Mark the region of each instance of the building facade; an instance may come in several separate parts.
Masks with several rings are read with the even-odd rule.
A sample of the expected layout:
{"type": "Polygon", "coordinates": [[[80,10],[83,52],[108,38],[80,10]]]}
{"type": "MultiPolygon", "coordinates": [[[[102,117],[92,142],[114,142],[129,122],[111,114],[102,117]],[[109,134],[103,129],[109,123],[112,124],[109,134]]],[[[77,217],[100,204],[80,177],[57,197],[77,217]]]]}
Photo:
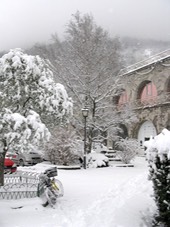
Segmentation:
{"type": "Polygon", "coordinates": [[[140,146],[143,148],[143,143],[151,137],[156,135],[161,132],[163,128],[170,129],[170,50],[167,50],[146,60],[140,62],[121,70],[120,74],[123,82],[123,93],[119,96],[117,105],[118,105],[119,110],[122,105],[130,105],[135,112],[138,120],[130,125],[124,125],[128,134],[128,137],[137,138],[140,146]]]}

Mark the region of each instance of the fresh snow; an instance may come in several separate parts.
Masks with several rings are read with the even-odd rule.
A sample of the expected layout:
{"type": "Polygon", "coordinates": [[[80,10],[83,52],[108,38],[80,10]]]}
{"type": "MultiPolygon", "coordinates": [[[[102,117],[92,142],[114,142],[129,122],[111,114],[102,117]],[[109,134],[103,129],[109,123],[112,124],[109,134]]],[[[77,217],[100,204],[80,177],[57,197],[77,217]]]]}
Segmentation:
{"type": "Polygon", "coordinates": [[[168,129],[164,128],[160,134],[159,134],[153,138],[151,137],[149,141],[145,141],[144,146],[148,147],[147,148],[146,152],[148,160],[154,160],[156,155],[158,155],[162,161],[163,157],[163,155],[167,155],[168,159],[170,159],[170,131],[168,129]]]}
{"type": "MultiPolygon", "coordinates": [[[[114,164],[110,167],[81,169],[77,170],[66,170],[58,169],[58,179],[63,183],[64,189],[64,196],[58,199],[58,201],[54,209],[50,207],[44,208],[41,204],[42,202],[40,198],[11,200],[1,200],[0,205],[0,226],[3,227],[147,227],[156,208],[153,197],[152,182],[148,180],[148,171],[147,162],[144,157],[138,157],[133,161],[134,167],[118,167],[114,164]]],[[[47,167],[44,163],[31,167],[26,167],[18,168],[21,170],[40,172],[47,167]]]]}
{"type": "Polygon", "coordinates": [[[46,117],[49,122],[56,122],[56,124],[68,121],[70,116],[72,116],[72,112],[73,104],[71,98],[69,98],[64,86],[58,83],[55,83],[53,73],[48,67],[46,61],[37,56],[26,55],[21,49],[17,48],[4,55],[0,59],[0,98],[1,102],[0,121],[0,137],[1,141],[5,141],[9,146],[10,143],[10,148],[20,150],[21,152],[30,149],[29,144],[37,146],[43,141],[48,141],[51,135],[46,125],[43,124],[42,118],[46,117]]]}

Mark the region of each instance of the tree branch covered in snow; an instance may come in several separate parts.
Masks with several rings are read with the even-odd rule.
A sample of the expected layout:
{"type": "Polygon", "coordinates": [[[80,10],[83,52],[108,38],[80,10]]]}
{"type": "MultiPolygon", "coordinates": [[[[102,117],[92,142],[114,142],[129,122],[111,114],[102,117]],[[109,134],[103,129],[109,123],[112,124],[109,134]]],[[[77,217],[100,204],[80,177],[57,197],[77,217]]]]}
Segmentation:
{"type": "Polygon", "coordinates": [[[147,159],[152,162],[154,162],[156,156],[159,156],[160,160],[162,160],[163,162],[164,156],[165,154],[169,160],[170,158],[170,131],[166,129],[163,129],[161,133],[153,138],[150,138],[150,140],[145,142],[145,144],[144,144],[147,148],[146,152],[147,154],[147,159]]]}
{"type": "Polygon", "coordinates": [[[8,109],[5,108],[1,110],[0,115],[0,132],[1,136],[0,137],[1,141],[5,141],[8,147],[13,147],[13,149],[22,151],[26,151],[30,148],[32,148],[32,143],[37,146],[39,146],[41,142],[48,141],[50,137],[50,133],[47,127],[41,122],[40,117],[37,113],[30,109],[28,113],[27,111],[27,117],[25,117],[19,113],[12,113],[12,111],[8,109]]]}
{"type": "Polygon", "coordinates": [[[0,116],[0,141],[3,149],[0,161],[1,173],[3,173],[4,158],[8,148],[19,149],[20,151],[27,150],[34,145],[39,145],[40,142],[49,140],[50,136],[48,128],[52,128],[57,125],[68,121],[70,115],[72,115],[72,102],[67,93],[63,85],[54,82],[53,73],[49,69],[45,61],[38,56],[32,56],[25,54],[19,49],[14,49],[0,58],[0,101],[1,105],[0,116]]]}
{"type": "Polygon", "coordinates": [[[118,151],[117,152],[118,155],[121,159],[123,163],[129,164],[132,159],[139,153],[139,148],[137,140],[133,139],[124,138],[126,139],[121,138],[123,139],[120,139],[120,140],[116,142],[116,146],[118,151]]]}
{"type": "Polygon", "coordinates": [[[0,59],[0,85],[1,117],[0,122],[1,138],[7,138],[9,145],[18,138],[21,137],[20,132],[23,137],[23,141],[37,141],[43,138],[49,139],[49,133],[47,127],[56,125],[64,121],[68,120],[68,116],[72,114],[72,103],[70,98],[69,98],[63,85],[58,83],[54,83],[53,74],[48,68],[48,65],[38,56],[32,56],[25,54],[19,49],[14,49],[0,59]]]}
{"type": "MultiPolygon", "coordinates": [[[[119,39],[117,38],[111,38],[106,31],[96,24],[92,16],[88,14],[82,15],[78,12],[73,15],[66,28],[66,36],[65,40],[61,42],[56,35],[53,35],[53,42],[48,46],[37,45],[33,51],[36,51],[49,61],[51,69],[55,72],[56,78],[60,80],[68,89],[68,91],[74,99],[74,115],[71,124],[77,131],[77,133],[81,134],[83,127],[83,120],[81,110],[86,104],[89,109],[88,124],[88,136],[90,144],[91,142],[97,139],[105,140],[109,136],[108,132],[112,128],[118,126],[121,121],[120,116],[117,116],[117,109],[113,107],[112,97],[119,94],[119,90],[121,90],[121,85],[118,74],[119,71],[122,66],[122,58],[120,54],[121,49],[119,39]]],[[[129,118],[130,114],[126,116],[129,118]]]]}
{"type": "Polygon", "coordinates": [[[32,56],[25,54],[19,49],[11,50],[11,51],[0,59],[0,88],[1,92],[0,96],[2,107],[9,108],[13,112],[20,112],[24,117],[27,113],[27,110],[32,109],[41,115],[41,119],[49,118],[48,123],[53,117],[53,120],[60,121],[67,117],[71,114],[72,109],[72,105],[71,101],[66,92],[63,85],[54,82],[53,73],[49,69],[47,63],[38,56],[32,56]]]}
{"type": "Polygon", "coordinates": [[[83,146],[82,141],[78,140],[75,134],[72,130],[70,130],[67,128],[60,127],[56,129],[55,129],[48,143],[46,144],[45,149],[43,153],[45,160],[49,160],[51,163],[61,165],[78,164],[80,163],[79,159],[82,159],[83,153],[83,146]]]}

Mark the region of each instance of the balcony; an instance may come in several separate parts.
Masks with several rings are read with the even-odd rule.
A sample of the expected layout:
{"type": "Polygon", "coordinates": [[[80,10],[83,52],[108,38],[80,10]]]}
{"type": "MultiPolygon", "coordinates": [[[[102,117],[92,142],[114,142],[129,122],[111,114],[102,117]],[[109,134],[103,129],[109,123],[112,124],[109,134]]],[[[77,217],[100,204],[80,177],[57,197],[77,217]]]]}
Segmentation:
{"type": "Polygon", "coordinates": [[[119,111],[123,110],[124,107],[127,106],[131,107],[133,109],[150,108],[148,107],[160,106],[170,104],[170,92],[165,92],[167,93],[162,94],[159,96],[153,97],[153,96],[145,100],[138,99],[134,101],[129,101],[128,103],[124,103],[120,105],[117,105],[117,110],[119,111]]]}
{"type": "Polygon", "coordinates": [[[136,108],[142,108],[146,107],[145,108],[153,106],[158,106],[168,104],[170,104],[170,92],[167,92],[159,96],[149,98],[145,100],[142,100],[142,101],[138,99],[138,100],[135,101],[133,107],[136,108]]]}

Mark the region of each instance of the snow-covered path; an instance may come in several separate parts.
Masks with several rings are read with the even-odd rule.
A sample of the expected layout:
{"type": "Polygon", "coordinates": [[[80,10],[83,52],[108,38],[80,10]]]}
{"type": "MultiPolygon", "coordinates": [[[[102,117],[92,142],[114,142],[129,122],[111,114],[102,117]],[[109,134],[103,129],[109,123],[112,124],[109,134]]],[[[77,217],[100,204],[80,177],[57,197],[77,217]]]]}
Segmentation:
{"type": "Polygon", "coordinates": [[[147,211],[152,213],[155,208],[153,199],[150,195],[152,194],[152,183],[147,180],[148,170],[144,158],[136,159],[134,168],[111,167],[98,169],[76,170],[59,170],[59,178],[63,183],[65,191],[65,194],[63,198],[59,198],[55,209],[42,207],[41,202],[39,198],[31,199],[26,199],[15,201],[1,201],[0,222],[0,227],[142,227],[142,215],[148,216],[147,211]],[[11,207],[16,207],[18,206],[24,206],[20,209],[11,209],[11,207]]]}

